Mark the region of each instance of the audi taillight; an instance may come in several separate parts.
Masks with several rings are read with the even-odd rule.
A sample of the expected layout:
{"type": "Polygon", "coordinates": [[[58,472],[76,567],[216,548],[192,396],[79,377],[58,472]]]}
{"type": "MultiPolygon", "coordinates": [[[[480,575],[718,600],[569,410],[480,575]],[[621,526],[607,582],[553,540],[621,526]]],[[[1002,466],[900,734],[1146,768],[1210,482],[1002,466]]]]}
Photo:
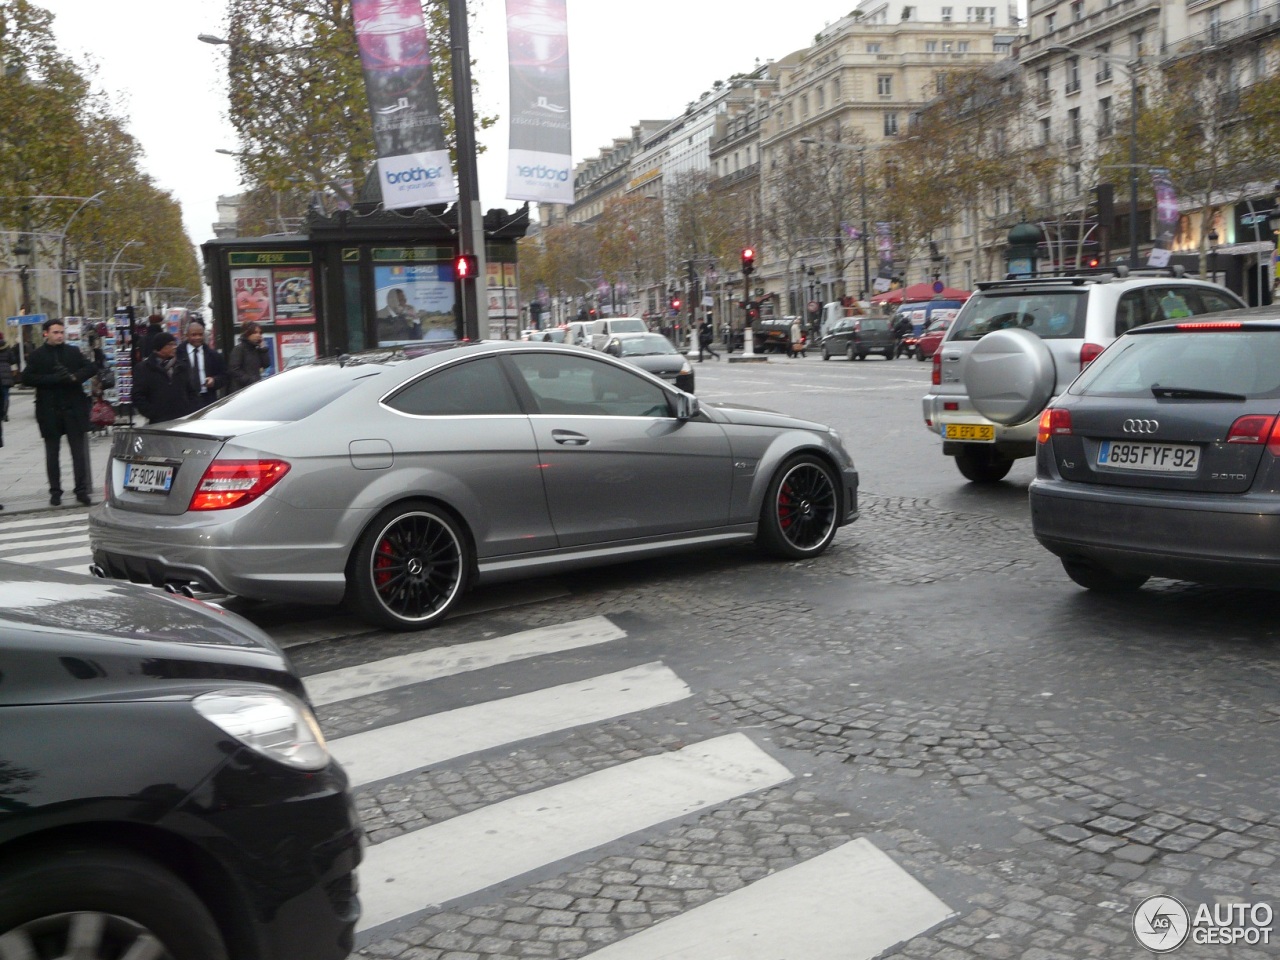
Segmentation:
{"type": "Polygon", "coordinates": [[[1271,443],[1277,417],[1265,415],[1246,415],[1235,420],[1229,429],[1225,442],[1231,444],[1256,444],[1271,443]]]}
{"type": "Polygon", "coordinates": [[[1267,441],[1267,451],[1273,456],[1280,457],[1280,416],[1277,416],[1270,432],[1267,441]]]}
{"type": "Polygon", "coordinates": [[[941,370],[941,350],[940,345],[935,350],[932,359],[932,370],[931,381],[933,385],[940,385],[942,381],[941,370]]]}
{"type": "Polygon", "coordinates": [[[209,511],[244,506],[261,496],[274,486],[286,475],[291,466],[286,462],[279,460],[214,460],[208,467],[198,483],[189,506],[188,511],[209,511]]]}
{"type": "Polygon", "coordinates": [[[1102,353],[1105,348],[1098,344],[1086,342],[1082,346],[1080,352],[1080,364],[1082,370],[1102,353]]]}
{"type": "Polygon", "coordinates": [[[1069,410],[1049,407],[1042,412],[1039,422],[1037,437],[1038,444],[1047,443],[1053,436],[1072,435],[1072,429],[1071,416],[1069,410]]]}

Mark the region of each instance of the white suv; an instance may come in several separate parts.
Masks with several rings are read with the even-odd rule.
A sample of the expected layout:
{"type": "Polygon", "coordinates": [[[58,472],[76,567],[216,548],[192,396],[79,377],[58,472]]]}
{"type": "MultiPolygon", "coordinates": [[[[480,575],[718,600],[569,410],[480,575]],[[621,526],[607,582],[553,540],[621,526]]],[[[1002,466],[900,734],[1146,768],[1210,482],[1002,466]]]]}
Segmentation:
{"type": "Polygon", "coordinates": [[[642,318],[632,317],[609,317],[595,320],[591,325],[588,345],[594,350],[602,350],[605,344],[613,335],[621,333],[642,333],[649,332],[648,324],[642,318]]]}
{"type": "Polygon", "coordinates": [[[1160,276],[1117,273],[1087,276],[1029,278],[981,283],[954,320],[933,357],[932,388],[922,399],[925,425],[943,438],[943,454],[954,457],[961,473],[972,482],[996,482],[1006,477],[1015,459],[1035,455],[1038,415],[1104,348],[1129,329],[1147,323],[1238,308],[1245,304],[1233,293],[1220,286],[1165,271],[1160,276]]]}

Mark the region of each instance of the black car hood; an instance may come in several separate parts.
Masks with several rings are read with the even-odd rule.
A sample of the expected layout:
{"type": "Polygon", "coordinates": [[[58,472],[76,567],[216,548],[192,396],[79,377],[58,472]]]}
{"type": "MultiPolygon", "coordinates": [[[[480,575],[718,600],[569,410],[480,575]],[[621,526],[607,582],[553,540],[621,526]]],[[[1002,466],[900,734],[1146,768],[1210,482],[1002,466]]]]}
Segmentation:
{"type": "Polygon", "coordinates": [[[826,425],[793,417],[763,408],[714,402],[710,403],[702,402],[703,407],[711,407],[720,416],[717,418],[736,425],[800,429],[828,433],[829,429],[826,425]]]}
{"type": "Polygon", "coordinates": [[[134,585],[0,561],[0,705],[135,699],[190,695],[199,689],[243,683],[266,683],[300,694],[302,689],[280,648],[265,633],[238,616],[201,602],[134,585]]]}

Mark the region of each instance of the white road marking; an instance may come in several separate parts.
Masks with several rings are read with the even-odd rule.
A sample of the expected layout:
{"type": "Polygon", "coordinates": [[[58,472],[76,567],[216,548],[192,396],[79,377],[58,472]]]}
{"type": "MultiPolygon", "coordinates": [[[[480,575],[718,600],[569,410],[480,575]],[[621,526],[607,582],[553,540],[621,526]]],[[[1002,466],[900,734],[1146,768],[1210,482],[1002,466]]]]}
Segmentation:
{"type": "MultiPolygon", "coordinates": [[[[40,527],[59,528],[68,529],[76,526],[87,528],[87,515],[45,516],[38,518],[18,520],[11,520],[0,522],[0,531],[17,531],[40,527]]],[[[2,533],[0,537],[6,539],[31,534],[14,534],[2,533]]]]}
{"type": "Polygon", "coordinates": [[[690,688],[662,663],[649,663],[622,671],[427,716],[331,741],[328,746],[357,786],[502,745],[675,702],[690,696],[690,688]]]}
{"type": "Polygon", "coordinates": [[[625,637],[625,633],[605,617],[593,617],[550,627],[538,628],[502,637],[412,653],[345,668],[305,678],[304,683],[313,704],[320,706],[417,683],[539,656],[607,642],[625,637]]]}
{"type": "Polygon", "coordinates": [[[862,837],[649,928],[588,955],[589,960],[777,960],[782,957],[809,960],[869,960],[955,915],[953,911],[871,842],[862,837]]]}
{"type": "Polygon", "coordinates": [[[86,542],[84,546],[75,549],[57,550],[2,558],[14,562],[18,562],[26,564],[36,564],[48,561],[70,559],[78,557],[85,558],[87,568],[91,555],[86,542]]]}
{"type": "Polygon", "coordinates": [[[638,759],[468,813],[370,847],[359,869],[362,915],[359,930],[368,929],[484,889],[543,866],[653,826],[790,780],[790,772],[742,734],[730,734],[670,753],[638,759]]]}
{"type": "MultiPolygon", "coordinates": [[[[82,544],[87,550],[89,542],[86,534],[82,533],[77,535],[69,535],[58,537],[46,537],[39,539],[32,539],[13,542],[0,542],[0,553],[7,553],[11,551],[23,550],[35,547],[43,547],[72,544],[82,544]]],[[[31,536],[30,532],[26,536],[31,536]]]]}

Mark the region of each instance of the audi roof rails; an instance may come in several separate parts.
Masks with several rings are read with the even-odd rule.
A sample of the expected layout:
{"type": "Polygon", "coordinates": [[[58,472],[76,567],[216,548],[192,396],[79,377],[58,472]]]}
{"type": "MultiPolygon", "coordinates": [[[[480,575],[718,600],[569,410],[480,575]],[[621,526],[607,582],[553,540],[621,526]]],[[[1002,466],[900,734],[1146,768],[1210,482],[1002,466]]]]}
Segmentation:
{"type": "Polygon", "coordinates": [[[974,285],[980,290],[1033,285],[1081,285],[1098,279],[1075,274],[1071,275],[1053,276],[1015,277],[1010,275],[1003,279],[990,281],[979,281],[974,285]]]}

